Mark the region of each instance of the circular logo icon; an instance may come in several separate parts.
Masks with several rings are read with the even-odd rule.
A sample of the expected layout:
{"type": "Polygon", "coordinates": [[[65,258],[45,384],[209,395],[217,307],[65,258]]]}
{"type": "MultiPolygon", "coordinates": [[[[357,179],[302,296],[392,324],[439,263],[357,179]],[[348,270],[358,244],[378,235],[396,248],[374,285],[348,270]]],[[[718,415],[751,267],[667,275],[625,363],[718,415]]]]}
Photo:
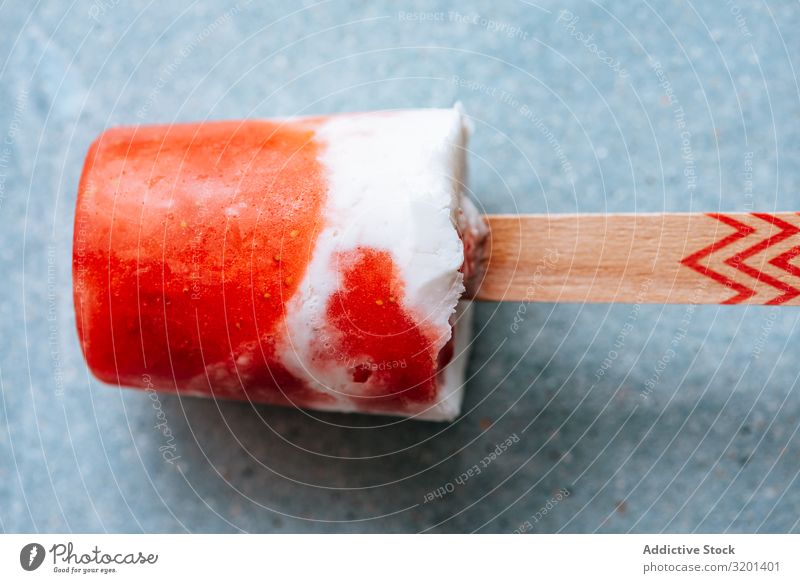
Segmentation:
{"type": "Polygon", "coordinates": [[[43,546],[37,543],[29,543],[23,547],[20,553],[20,563],[23,569],[27,571],[33,571],[40,567],[44,560],[46,552],[43,546]]]}

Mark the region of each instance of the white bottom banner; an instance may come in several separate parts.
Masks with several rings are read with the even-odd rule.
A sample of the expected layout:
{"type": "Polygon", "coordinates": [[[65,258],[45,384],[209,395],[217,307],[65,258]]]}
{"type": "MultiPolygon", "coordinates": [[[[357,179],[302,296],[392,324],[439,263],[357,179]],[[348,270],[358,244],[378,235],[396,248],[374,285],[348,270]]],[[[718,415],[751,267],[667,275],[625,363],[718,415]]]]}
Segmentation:
{"type": "Polygon", "coordinates": [[[800,581],[799,535],[457,535],[6,535],[0,536],[0,582],[63,580],[68,581],[164,581],[195,576],[204,581],[212,575],[233,578],[257,575],[268,581],[286,577],[298,581],[312,580],[357,582],[398,581],[429,581],[435,577],[451,581],[473,581],[556,578],[577,582],[578,578],[622,581],[800,581]]]}

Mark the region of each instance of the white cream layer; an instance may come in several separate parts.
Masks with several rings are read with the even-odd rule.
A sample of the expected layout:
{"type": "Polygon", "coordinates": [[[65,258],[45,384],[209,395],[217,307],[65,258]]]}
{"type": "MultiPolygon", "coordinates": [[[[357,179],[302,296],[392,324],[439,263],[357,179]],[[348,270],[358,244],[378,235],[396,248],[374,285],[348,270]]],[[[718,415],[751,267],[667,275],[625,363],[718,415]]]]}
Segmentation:
{"type": "Polygon", "coordinates": [[[446,344],[456,323],[455,357],[439,380],[439,396],[434,404],[386,413],[435,420],[449,420],[459,415],[470,331],[469,312],[466,302],[458,307],[464,288],[460,267],[464,261],[464,246],[458,233],[479,238],[482,225],[479,213],[464,195],[465,151],[469,128],[460,108],[449,109],[407,110],[336,116],[323,123],[316,136],[323,144],[322,162],[327,172],[329,190],[325,211],[325,227],[319,235],[305,276],[287,308],[287,339],[280,352],[284,367],[315,389],[333,396],[336,402],[323,407],[330,410],[358,411],[357,399],[350,398],[369,387],[353,383],[347,359],[335,353],[335,340],[325,321],[328,300],[340,285],[336,255],[362,246],[390,250],[405,284],[405,307],[427,326],[438,331],[437,351],[446,344]],[[325,347],[323,359],[317,358],[321,343],[325,347]]]}

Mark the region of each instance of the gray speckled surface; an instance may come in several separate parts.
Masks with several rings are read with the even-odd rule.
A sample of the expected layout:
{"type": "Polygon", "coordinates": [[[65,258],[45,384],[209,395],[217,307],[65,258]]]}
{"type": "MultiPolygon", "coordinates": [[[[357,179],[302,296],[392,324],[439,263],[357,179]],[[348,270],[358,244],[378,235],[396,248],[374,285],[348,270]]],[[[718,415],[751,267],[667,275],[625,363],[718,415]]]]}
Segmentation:
{"type": "Polygon", "coordinates": [[[480,305],[464,417],[449,425],[303,412],[162,396],[159,402],[174,436],[176,463],[164,462],[154,403],[142,392],[114,390],[90,379],[78,348],[71,302],[70,258],[74,194],[85,150],[96,133],[113,124],[280,115],[464,103],[476,126],[470,159],[473,193],[487,212],[717,210],[800,210],[800,92],[795,74],[800,10],[794,2],[664,3],[503,2],[313,3],[120,3],[115,0],[70,3],[51,1],[0,5],[0,528],[6,531],[300,531],[304,532],[513,531],[528,521],[532,532],[800,531],[800,417],[798,309],[660,306],[531,305],[518,332],[510,331],[517,305],[480,305]],[[513,433],[519,441],[466,481],[457,479],[513,433]],[[600,383],[594,375],[628,320],[635,324],[600,383]],[[685,317],[690,331],[660,375],[655,370],[685,317]],[[674,110],[682,106],[689,146],[686,152],[674,110]],[[656,375],[655,386],[645,400],[642,389],[656,375]],[[427,492],[453,490],[426,503],[427,492]],[[684,171],[697,175],[694,188],[684,171]]]}

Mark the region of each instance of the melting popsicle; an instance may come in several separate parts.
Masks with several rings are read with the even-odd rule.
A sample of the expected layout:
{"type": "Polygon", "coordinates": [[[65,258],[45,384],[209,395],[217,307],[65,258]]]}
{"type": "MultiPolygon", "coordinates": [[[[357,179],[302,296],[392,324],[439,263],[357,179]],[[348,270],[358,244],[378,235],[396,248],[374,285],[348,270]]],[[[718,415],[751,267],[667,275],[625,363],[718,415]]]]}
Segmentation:
{"type": "Polygon", "coordinates": [[[80,341],[90,369],[100,380],[117,385],[323,410],[381,413],[435,420],[453,419],[460,410],[470,332],[470,304],[462,299],[464,280],[474,268],[472,258],[486,232],[483,220],[464,193],[467,124],[459,108],[370,113],[281,120],[260,120],[121,128],[105,131],[90,148],[79,187],[74,238],[74,295],[80,341]]]}

